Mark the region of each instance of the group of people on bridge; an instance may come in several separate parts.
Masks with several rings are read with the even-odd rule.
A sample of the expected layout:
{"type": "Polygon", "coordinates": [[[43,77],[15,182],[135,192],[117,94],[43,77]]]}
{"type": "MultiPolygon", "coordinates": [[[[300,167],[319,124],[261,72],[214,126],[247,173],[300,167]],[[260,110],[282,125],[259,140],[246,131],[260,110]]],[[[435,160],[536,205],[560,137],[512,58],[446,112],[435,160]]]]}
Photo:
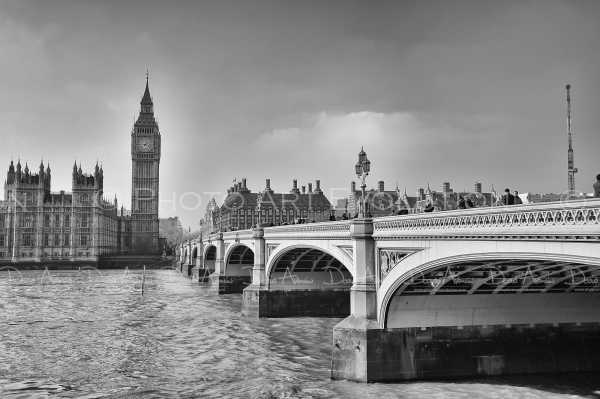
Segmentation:
{"type": "Polygon", "coordinates": [[[510,190],[511,189],[507,188],[505,189],[505,193],[501,198],[499,206],[500,205],[518,205],[523,204],[523,202],[520,197],[518,191],[514,191],[514,194],[511,194],[510,190]]]}

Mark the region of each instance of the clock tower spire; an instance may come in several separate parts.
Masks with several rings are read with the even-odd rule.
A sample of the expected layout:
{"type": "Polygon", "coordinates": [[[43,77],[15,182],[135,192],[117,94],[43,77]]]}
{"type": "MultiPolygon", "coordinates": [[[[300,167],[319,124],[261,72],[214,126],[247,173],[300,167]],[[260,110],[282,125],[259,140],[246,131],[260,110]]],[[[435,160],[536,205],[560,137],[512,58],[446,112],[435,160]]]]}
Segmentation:
{"type": "Polygon", "coordinates": [[[140,254],[155,254],[159,251],[158,244],[159,224],[158,220],[159,170],[161,151],[161,137],[159,127],[154,116],[153,103],[149,88],[148,72],[146,72],[146,86],[140,104],[140,112],[131,132],[132,175],[131,220],[131,230],[132,236],[131,247],[132,252],[140,254]]]}

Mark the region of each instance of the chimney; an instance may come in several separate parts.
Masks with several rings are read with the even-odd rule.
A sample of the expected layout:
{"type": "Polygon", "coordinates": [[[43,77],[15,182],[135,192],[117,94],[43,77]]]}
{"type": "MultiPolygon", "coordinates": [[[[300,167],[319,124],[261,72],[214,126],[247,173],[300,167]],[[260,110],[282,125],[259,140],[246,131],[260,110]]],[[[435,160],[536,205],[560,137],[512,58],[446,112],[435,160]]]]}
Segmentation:
{"type": "Polygon", "coordinates": [[[316,187],[315,192],[317,193],[321,193],[320,180],[316,180],[316,187]]]}
{"type": "Polygon", "coordinates": [[[308,193],[312,193],[313,191],[312,187],[312,183],[308,183],[308,193]]]}
{"type": "Polygon", "coordinates": [[[382,180],[378,181],[378,190],[381,192],[385,191],[384,190],[384,181],[380,181],[382,180]]]}
{"type": "Polygon", "coordinates": [[[474,189],[476,194],[477,193],[482,193],[482,183],[480,182],[475,182],[474,189]]]}
{"type": "Polygon", "coordinates": [[[266,191],[270,191],[271,190],[270,183],[270,178],[267,178],[266,181],[266,191]]]}
{"type": "Polygon", "coordinates": [[[248,189],[247,188],[246,178],[242,178],[242,187],[244,191],[248,189]]]}
{"type": "Polygon", "coordinates": [[[418,190],[418,194],[419,200],[423,200],[425,196],[424,190],[423,188],[419,188],[418,190]]]}
{"type": "Polygon", "coordinates": [[[357,192],[356,191],[356,184],[353,180],[351,183],[351,193],[357,192]]]}
{"type": "Polygon", "coordinates": [[[293,179],[293,184],[291,192],[296,193],[298,193],[299,192],[298,187],[297,180],[295,179],[293,179]]]}
{"type": "Polygon", "coordinates": [[[304,194],[306,193],[306,186],[303,185],[301,188],[303,190],[301,191],[303,195],[304,194]]]}
{"type": "Polygon", "coordinates": [[[444,182],[442,187],[442,191],[443,193],[447,193],[451,192],[450,183],[448,182],[444,182]]]}

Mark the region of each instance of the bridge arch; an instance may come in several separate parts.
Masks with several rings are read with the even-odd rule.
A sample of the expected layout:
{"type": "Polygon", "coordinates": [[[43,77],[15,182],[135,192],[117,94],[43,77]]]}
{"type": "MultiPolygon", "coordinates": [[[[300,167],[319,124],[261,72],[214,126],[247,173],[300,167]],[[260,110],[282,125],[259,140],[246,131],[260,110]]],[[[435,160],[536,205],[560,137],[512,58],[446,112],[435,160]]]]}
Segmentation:
{"type": "Polygon", "coordinates": [[[252,276],[252,269],[254,265],[254,250],[250,246],[239,243],[235,243],[228,246],[225,252],[224,261],[225,259],[225,275],[236,276],[252,276]]]}
{"type": "Polygon", "coordinates": [[[267,271],[268,286],[270,290],[293,290],[304,289],[335,290],[348,290],[352,284],[353,276],[346,262],[340,259],[330,251],[316,246],[299,244],[287,247],[271,257],[267,271]]]}
{"type": "Polygon", "coordinates": [[[280,244],[272,251],[267,260],[265,270],[267,281],[269,279],[272,272],[282,256],[291,251],[313,249],[329,255],[334,258],[343,265],[343,266],[350,274],[353,279],[354,275],[354,271],[353,260],[349,254],[345,252],[337,246],[328,246],[313,242],[307,242],[299,244],[295,243],[291,244],[280,244]]]}
{"type": "Polygon", "coordinates": [[[267,282],[267,291],[263,293],[264,304],[260,305],[260,316],[265,317],[342,317],[350,315],[350,291],[353,281],[353,276],[350,265],[349,256],[342,256],[331,249],[309,244],[295,244],[278,247],[270,257],[265,271],[267,282]]]}
{"type": "Polygon", "coordinates": [[[203,253],[204,261],[204,269],[205,269],[207,273],[211,273],[215,271],[215,265],[217,252],[217,248],[214,244],[209,244],[204,247],[204,255],[203,253]]]}
{"type": "Polygon", "coordinates": [[[596,322],[600,319],[600,279],[600,258],[556,253],[497,252],[493,253],[472,253],[438,258],[419,263],[425,255],[419,254],[410,255],[400,261],[384,279],[378,293],[379,323],[382,328],[422,327],[509,324],[546,324],[596,322]]]}

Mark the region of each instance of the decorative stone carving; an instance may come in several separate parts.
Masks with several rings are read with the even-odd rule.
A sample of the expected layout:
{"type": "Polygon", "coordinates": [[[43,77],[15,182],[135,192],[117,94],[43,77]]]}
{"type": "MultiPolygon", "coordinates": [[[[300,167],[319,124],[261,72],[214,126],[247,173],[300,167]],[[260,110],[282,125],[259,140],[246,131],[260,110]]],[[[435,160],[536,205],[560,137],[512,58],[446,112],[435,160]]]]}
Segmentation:
{"type": "Polygon", "coordinates": [[[271,254],[279,245],[280,244],[268,244],[266,250],[266,259],[269,259],[271,254]]]}
{"type": "Polygon", "coordinates": [[[344,251],[352,260],[354,255],[353,252],[353,247],[351,246],[338,246],[338,248],[339,248],[343,251],[344,251]]]}
{"type": "Polygon", "coordinates": [[[381,282],[397,264],[408,255],[411,253],[405,249],[379,249],[378,253],[379,275],[379,282],[381,282]]]}

